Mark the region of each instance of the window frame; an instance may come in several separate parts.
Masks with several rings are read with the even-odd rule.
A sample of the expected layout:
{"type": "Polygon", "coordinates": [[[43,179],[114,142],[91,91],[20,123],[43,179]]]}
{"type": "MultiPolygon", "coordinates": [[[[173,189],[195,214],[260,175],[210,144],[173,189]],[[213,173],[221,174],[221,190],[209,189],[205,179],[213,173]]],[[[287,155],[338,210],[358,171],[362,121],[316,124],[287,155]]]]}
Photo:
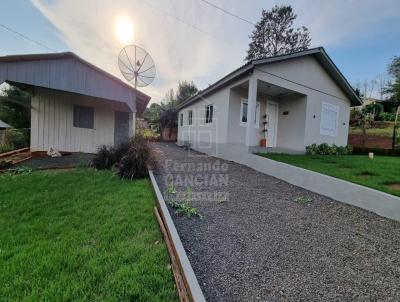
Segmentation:
{"type": "Polygon", "coordinates": [[[179,121],[179,123],[182,128],[183,124],[184,115],[182,111],[180,114],[179,121]]]}
{"type": "Polygon", "coordinates": [[[332,103],[323,102],[321,108],[320,129],[320,134],[333,137],[337,137],[338,136],[339,118],[339,113],[340,109],[338,105],[330,104],[332,103]],[[326,116],[323,111],[327,112],[325,111],[329,110],[336,113],[335,129],[328,129],[324,126],[326,126],[326,116]]]}
{"type": "Polygon", "coordinates": [[[213,123],[214,113],[214,105],[212,104],[207,104],[205,110],[205,124],[211,124],[213,123]]]}
{"type": "Polygon", "coordinates": [[[192,125],[193,123],[193,110],[189,110],[188,113],[188,125],[192,125]]]}
{"type": "MultiPolygon", "coordinates": [[[[261,103],[258,101],[256,101],[256,110],[255,110],[253,123],[255,128],[259,128],[260,121],[261,107],[261,103]]],[[[245,103],[247,106],[247,112],[248,110],[248,100],[244,98],[241,99],[240,114],[240,125],[242,126],[246,126],[247,124],[247,119],[246,122],[242,122],[244,105],[245,103]]]]}
{"type": "Polygon", "coordinates": [[[95,108],[93,107],[77,104],[73,104],[73,108],[72,119],[73,119],[72,124],[74,128],[91,129],[95,129],[95,108]],[[86,113],[90,113],[91,115],[90,121],[90,125],[84,125],[80,122],[82,121],[79,115],[88,114],[86,113]],[[81,112],[78,112],[78,109],[82,109],[86,111],[84,114],[81,110],[81,112]]]}

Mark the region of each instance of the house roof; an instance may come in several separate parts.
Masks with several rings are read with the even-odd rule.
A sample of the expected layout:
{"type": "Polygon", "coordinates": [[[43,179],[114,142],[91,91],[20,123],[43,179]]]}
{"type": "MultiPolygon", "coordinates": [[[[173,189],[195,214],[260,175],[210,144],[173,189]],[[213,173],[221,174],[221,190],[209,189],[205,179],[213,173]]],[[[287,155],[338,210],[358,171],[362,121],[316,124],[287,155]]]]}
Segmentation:
{"type": "Polygon", "coordinates": [[[351,101],[351,106],[357,106],[362,104],[362,100],[357,95],[352,87],[340,71],[327,54],[323,47],[319,47],[288,54],[275,56],[251,61],[243,65],[216,82],[205,89],[199,92],[194,96],[188,99],[179,105],[177,109],[181,109],[199,100],[209,94],[221,88],[235,80],[245,75],[251,74],[257,66],[278,62],[306,56],[311,56],[315,57],[351,101]]]}
{"type": "Polygon", "coordinates": [[[0,57],[0,83],[6,81],[12,83],[19,83],[34,86],[76,93],[121,102],[125,102],[133,112],[142,113],[150,100],[150,97],[127,83],[85,60],[71,52],[65,52],[61,53],[34,54],[20,55],[13,55],[0,57]]]}
{"type": "Polygon", "coordinates": [[[0,128],[12,128],[12,126],[10,126],[10,125],[6,123],[1,120],[0,121],[0,128]]]}

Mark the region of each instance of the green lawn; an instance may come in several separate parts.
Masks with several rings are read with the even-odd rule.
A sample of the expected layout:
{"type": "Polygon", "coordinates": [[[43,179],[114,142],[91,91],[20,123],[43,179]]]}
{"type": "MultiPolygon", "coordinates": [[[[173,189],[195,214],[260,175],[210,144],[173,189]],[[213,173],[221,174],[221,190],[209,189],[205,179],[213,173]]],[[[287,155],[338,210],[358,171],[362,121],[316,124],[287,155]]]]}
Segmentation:
{"type": "Polygon", "coordinates": [[[178,301],[171,270],[169,268],[169,257],[153,212],[155,200],[150,182],[146,180],[134,181],[121,181],[109,172],[97,172],[86,168],[65,172],[36,172],[25,175],[0,175],[0,301],[178,301]]]}
{"type": "Polygon", "coordinates": [[[400,196],[400,157],[377,156],[373,159],[369,159],[367,155],[350,155],[344,156],[330,155],[319,155],[315,156],[309,155],[268,154],[258,154],[274,160],[279,161],[328,175],[366,186],[395,195],[400,196]]]}

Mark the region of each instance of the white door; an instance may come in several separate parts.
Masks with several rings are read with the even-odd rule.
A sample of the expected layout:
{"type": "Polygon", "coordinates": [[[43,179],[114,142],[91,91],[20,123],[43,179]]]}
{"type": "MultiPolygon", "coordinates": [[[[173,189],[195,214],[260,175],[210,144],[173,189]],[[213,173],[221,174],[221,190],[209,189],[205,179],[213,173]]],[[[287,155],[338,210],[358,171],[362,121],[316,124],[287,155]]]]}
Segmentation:
{"type": "Polygon", "coordinates": [[[273,102],[268,101],[267,104],[266,108],[266,112],[267,118],[266,116],[267,125],[266,130],[267,128],[267,147],[276,147],[277,126],[278,122],[278,104],[273,102]]]}

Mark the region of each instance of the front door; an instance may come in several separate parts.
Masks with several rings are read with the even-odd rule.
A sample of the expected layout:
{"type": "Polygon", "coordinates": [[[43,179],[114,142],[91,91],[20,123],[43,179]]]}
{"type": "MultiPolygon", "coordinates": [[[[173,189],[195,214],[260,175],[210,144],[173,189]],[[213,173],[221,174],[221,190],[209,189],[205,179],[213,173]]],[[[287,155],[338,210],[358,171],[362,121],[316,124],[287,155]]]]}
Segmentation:
{"type": "Polygon", "coordinates": [[[115,115],[114,138],[114,146],[117,146],[124,142],[127,142],[129,138],[129,113],[127,112],[117,112],[116,110],[115,115]]]}
{"type": "Polygon", "coordinates": [[[266,114],[267,128],[266,126],[267,132],[267,147],[276,147],[277,125],[278,127],[278,105],[277,103],[268,101],[267,103],[266,110],[266,114]]]}

